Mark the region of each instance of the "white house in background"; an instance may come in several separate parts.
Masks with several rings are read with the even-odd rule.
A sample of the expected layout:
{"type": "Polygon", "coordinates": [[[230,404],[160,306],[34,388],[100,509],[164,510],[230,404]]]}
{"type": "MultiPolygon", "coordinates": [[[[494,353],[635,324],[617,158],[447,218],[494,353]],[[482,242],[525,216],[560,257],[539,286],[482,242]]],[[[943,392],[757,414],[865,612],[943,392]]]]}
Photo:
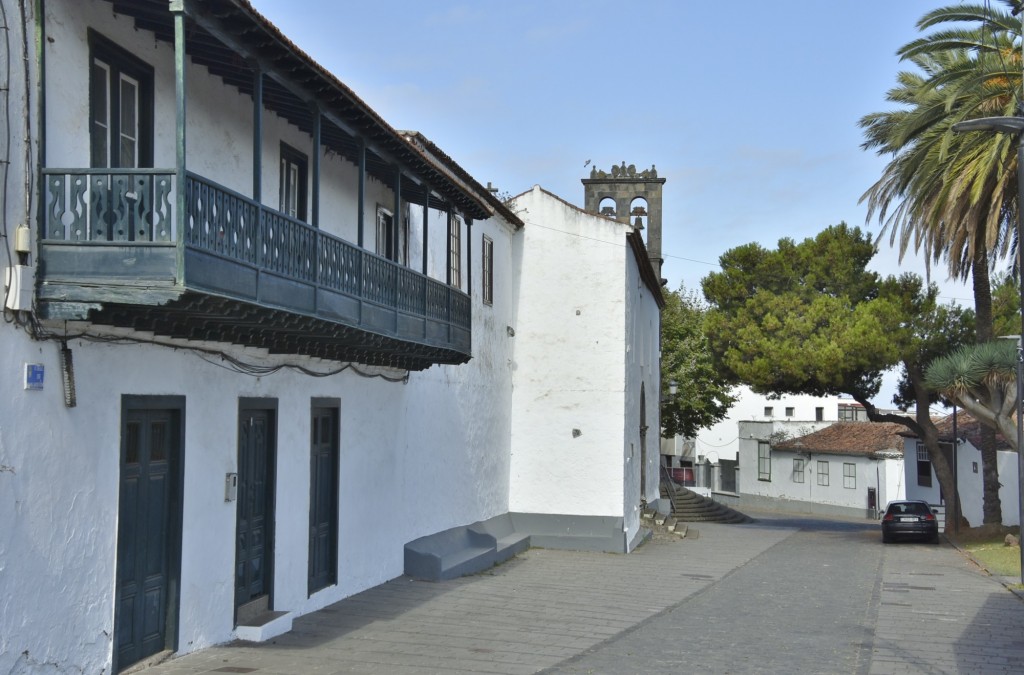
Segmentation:
{"type": "Polygon", "coordinates": [[[904,426],[892,423],[837,422],[816,431],[777,442],[752,427],[755,423],[741,423],[741,470],[739,508],[759,507],[801,512],[873,517],[888,501],[904,498],[904,426]]]}
{"type": "Polygon", "coordinates": [[[48,0],[44,3],[1,0],[8,23],[0,34],[8,55],[22,55],[1,92],[12,117],[1,142],[5,321],[0,326],[0,603],[0,672],[116,672],[153,655],[189,652],[236,638],[263,639],[288,628],[293,618],[404,574],[413,542],[444,548],[479,525],[491,547],[512,528],[545,545],[627,551],[640,539],[639,504],[658,499],[657,456],[645,448],[658,424],[660,184],[652,172],[618,169],[587,188],[586,197],[603,184],[632,195],[611,219],[587,214],[537,189],[523,195],[518,216],[420,134],[398,132],[242,0],[48,0]],[[647,251],[631,215],[640,195],[646,195],[647,251]]]}
{"type": "Polygon", "coordinates": [[[789,430],[791,435],[800,430],[804,433],[847,417],[851,420],[863,418],[863,408],[854,402],[834,396],[820,397],[801,395],[783,395],[775,397],[755,393],[745,386],[738,386],[735,391],[737,399],[723,420],[701,431],[692,439],[675,438],[662,440],[661,450],[664,466],[681,470],[672,472],[679,477],[690,476],[685,480],[700,491],[737,492],[736,477],[740,465],[741,432],[740,425],[747,422],[759,423],[758,432],[768,435],[783,430],[789,430]]]}
{"type": "MultiPolygon", "coordinates": [[[[953,415],[949,415],[937,423],[941,441],[940,446],[952,467],[954,438],[960,439],[956,449],[957,483],[963,516],[971,527],[983,525],[983,486],[981,468],[981,424],[969,414],[958,411],[956,434],[953,429],[953,415]]],[[[905,440],[907,498],[924,500],[933,505],[948,504],[942,493],[928,453],[919,439],[908,435],[905,440]]],[[[1004,526],[1019,525],[1019,503],[1017,454],[1001,435],[997,434],[997,463],[1000,487],[999,492],[1004,526]]]]}

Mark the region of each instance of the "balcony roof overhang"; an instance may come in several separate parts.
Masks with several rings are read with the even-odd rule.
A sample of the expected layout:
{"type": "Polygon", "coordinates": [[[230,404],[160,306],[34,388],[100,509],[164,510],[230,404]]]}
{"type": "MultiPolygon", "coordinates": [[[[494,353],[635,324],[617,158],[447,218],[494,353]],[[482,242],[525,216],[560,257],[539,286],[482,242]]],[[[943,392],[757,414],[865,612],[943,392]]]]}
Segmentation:
{"type": "MultiPolygon", "coordinates": [[[[329,149],[355,161],[364,142],[367,149],[367,172],[385,184],[393,184],[396,167],[402,172],[402,194],[407,200],[444,210],[452,207],[472,219],[486,219],[493,213],[485,199],[458,182],[386,122],[348,87],[299,48],[245,0],[207,0],[192,2],[184,0],[185,13],[191,22],[186,38],[186,52],[189,58],[244,94],[253,96],[255,76],[259,71],[266,75],[263,91],[263,105],[311,135],[315,109],[325,121],[321,135],[322,143],[329,149]]],[[[167,0],[108,0],[116,13],[131,17],[138,29],[152,32],[160,40],[174,44],[174,24],[167,0]]]]}

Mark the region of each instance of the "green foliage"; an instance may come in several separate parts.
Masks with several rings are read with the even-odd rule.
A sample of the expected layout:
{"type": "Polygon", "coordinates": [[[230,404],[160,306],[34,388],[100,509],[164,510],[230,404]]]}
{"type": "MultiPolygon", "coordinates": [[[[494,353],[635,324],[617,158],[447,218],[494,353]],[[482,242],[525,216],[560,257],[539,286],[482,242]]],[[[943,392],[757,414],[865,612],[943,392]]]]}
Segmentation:
{"type": "Polygon", "coordinates": [[[1015,278],[1007,274],[1002,274],[993,279],[992,290],[993,333],[995,336],[1018,335],[1021,331],[1020,300],[1020,288],[1015,278]]]}
{"type": "Polygon", "coordinates": [[[869,234],[841,223],[799,243],[784,238],[773,251],[753,243],[730,250],[720,258],[723,271],[710,274],[703,281],[703,289],[710,306],[705,322],[709,343],[723,373],[734,382],[746,384],[759,393],[798,393],[814,395],[848,394],[860,399],[870,399],[878,393],[882,373],[895,365],[935,355],[971,335],[971,314],[958,308],[937,306],[935,286],[926,287],[914,274],[883,279],[865,268],[875,251],[869,234]]]}
{"type": "Polygon", "coordinates": [[[964,392],[975,391],[985,388],[994,381],[1008,381],[1015,384],[1017,357],[1016,343],[1010,340],[999,340],[975,345],[966,345],[932,362],[927,368],[925,381],[929,387],[952,396],[962,396],[964,392]]]}
{"type": "Polygon", "coordinates": [[[680,435],[692,437],[701,429],[712,425],[724,418],[735,399],[728,384],[716,370],[704,330],[705,304],[692,292],[688,292],[682,284],[678,290],[666,293],[666,305],[662,313],[661,341],[662,345],[661,379],[663,388],[661,412],[662,432],[666,438],[680,435]],[[673,395],[669,389],[672,382],[676,383],[676,391],[673,395]]]}
{"type": "Polygon", "coordinates": [[[1003,339],[985,343],[964,346],[932,362],[927,369],[925,379],[926,385],[968,410],[978,421],[1001,433],[1012,446],[1017,447],[1017,437],[1014,415],[1017,404],[1017,364],[1018,358],[1016,341],[1003,339]]]}

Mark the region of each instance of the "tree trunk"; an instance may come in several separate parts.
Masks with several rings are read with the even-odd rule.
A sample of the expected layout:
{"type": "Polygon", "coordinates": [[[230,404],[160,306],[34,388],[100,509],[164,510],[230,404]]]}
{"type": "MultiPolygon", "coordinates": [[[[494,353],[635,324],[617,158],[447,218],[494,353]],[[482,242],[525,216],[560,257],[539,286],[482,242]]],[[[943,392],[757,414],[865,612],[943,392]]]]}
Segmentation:
{"type": "Polygon", "coordinates": [[[988,252],[983,236],[979,236],[975,244],[971,272],[975,309],[976,339],[978,343],[988,342],[994,339],[992,306],[991,283],[989,271],[988,252]]]}
{"type": "MultiPolygon", "coordinates": [[[[976,316],[976,336],[978,344],[994,340],[993,330],[991,284],[988,265],[988,253],[984,238],[984,228],[977,228],[976,238],[971,270],[976,316]]],[[[999,496],[999,485],[996,435],[994,430],[986,426],[981,426],[981,456],[983,487],[983,524],[1002,525],[1001,502],[999,496]]]]}
{"type": "Polygon", "coordinates": [[[915,397],[916,417],[912,419],[906,416],[879,412],[871,402],[855,393],[852,397],[864,406],[869,418],[873,422],[894,422],[904,426],[917,435],[926,448],[943,496],[947,503],[947,516],[944,529],[948,533],[953,531],[954,514],[963,512],[960,503],[955,501],[959,496],[952,468],[940,448],[938,430],[930,417],[930,393],[924,383],[924,377],[920,366],[904,363],[907,377],[913,388],[915,397]]]}

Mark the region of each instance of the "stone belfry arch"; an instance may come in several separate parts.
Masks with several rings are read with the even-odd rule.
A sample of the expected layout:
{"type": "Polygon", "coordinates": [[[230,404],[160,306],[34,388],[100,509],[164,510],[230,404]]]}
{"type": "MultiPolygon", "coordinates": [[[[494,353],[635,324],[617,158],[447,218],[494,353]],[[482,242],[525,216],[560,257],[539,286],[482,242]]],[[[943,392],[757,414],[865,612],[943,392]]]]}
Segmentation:
{"type": "Polygon", "coordinates": [[[646,243],[650,262],[657,279],[661,281],[662,255],[662,187],[666,179],[658,177],[655,167],[638,171],[634,165],[626,165],[624,161],[620,166],[613,166],[610,171],[599,170],[595,166],[591,171],[590,177],[582,179],[585,194],[584,209],[589,212],[613,216],[619,221],[644,227],[642,220],[646,218],[646,243]],[[646,200],[646,213],[633,213],[632,205],[635,199],[646,200]],[[614,213],[610,213],[607,207],[601,210],[601,203],[609,199],[615,201],[614,213]]]}

